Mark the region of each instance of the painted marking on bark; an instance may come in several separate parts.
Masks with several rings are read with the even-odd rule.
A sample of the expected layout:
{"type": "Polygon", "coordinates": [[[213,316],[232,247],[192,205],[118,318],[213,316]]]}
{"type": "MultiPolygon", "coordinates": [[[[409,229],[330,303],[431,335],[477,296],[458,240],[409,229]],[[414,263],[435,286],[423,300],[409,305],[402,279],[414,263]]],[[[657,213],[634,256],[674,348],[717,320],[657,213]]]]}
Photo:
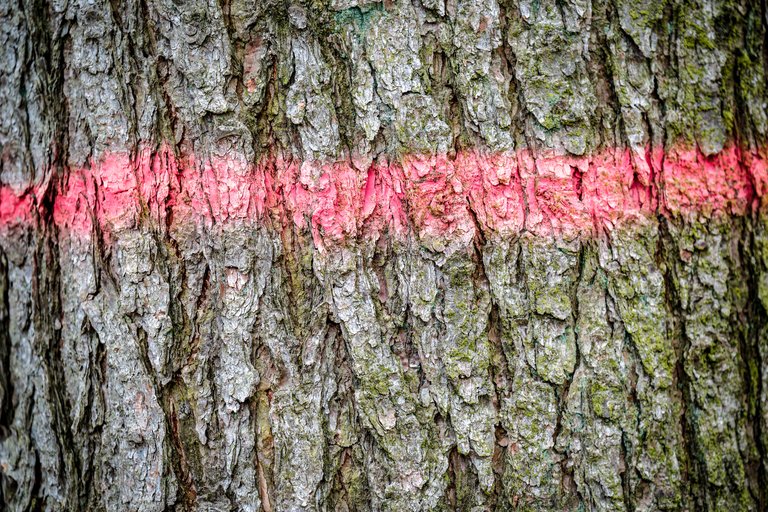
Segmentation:
{"type": "MultiPolygon", "coordinates": [[[[509,236],[526,231],[539,236],[591,236],[646,215],[740,215],[746,213],[768,189],[768,162],[764,151],[745,154],[733,145],[715,156],[706,156],[696,150],[675,148],[666,153],[612,148],[584,158],[526,151],[494,155],[471,150],[454,155],[408,155],[400,160],[317,162],[270,156],[252,164],[239,155],[201,160],[175,157],[170,150],[142,151],[137,158],[118,152],[107,154],[90,168],[71,169],[66,182],[59,183],[53,203],[53,219],[59,228],[74,235],[90,236],[95,218],[107,234],[135,227],[145,217],[174,227],[189,223],[208,226],[268,221],[273,225],[293,224],[311,229],[319,246],[385,232],[398,238],[414,231],[422,241],[439,250],[448,242],[471,242],[478,225],[488,235],[509,236]]],[[[0,189],[0,228],[6,230],[19,225],[35,225],[41,190],[2,185],[0,189]]]]}

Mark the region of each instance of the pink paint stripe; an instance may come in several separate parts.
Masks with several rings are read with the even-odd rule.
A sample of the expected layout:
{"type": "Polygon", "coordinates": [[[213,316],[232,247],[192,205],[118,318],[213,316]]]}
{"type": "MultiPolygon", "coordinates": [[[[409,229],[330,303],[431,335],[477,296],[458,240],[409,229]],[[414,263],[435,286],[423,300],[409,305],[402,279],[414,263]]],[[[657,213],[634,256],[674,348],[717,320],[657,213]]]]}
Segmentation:
{"type": "MultiPolygon", "coordinates": [[[[66,182],[59,184],[53,207],[53,219],[60,229],[75,235],[89,236],[95,218],[107,234],[135,227],[142,217],[176,227],[187,223],[213,225],[247,222],[269,222],[274,225],[309,227],[319,245],[386,231],[395,236],[403,236],[412,229],[426,242],[469,241],[475,236],[476,222],[487,235],[509,236],[526,230],[540,236],[588,236],[647,215],[741,215],[747,212],[768,189],[768,161],[765,150],[745,154],[733,146],[710,158],[695,150],[676,148],[666,152],[610,149],[589,157],[560,156],[550,153],[536,154],[527,150],[504,154],[488,154],[477,151],[464,151],[451,158],[445,155],[409,155],[398,161],[368,161],[316,162],[277,157],[264,158],[254,165],[239,156],[201,159],[176,157],[167,147],[155,152],[144,150],[136,158],[120,152],[108,154],[89,168],[71,169],[66,182]]],[[[41,192],[33,187],[24,192],[5,184],[0,187],[0,229],[34,225],[41,192]]]]}

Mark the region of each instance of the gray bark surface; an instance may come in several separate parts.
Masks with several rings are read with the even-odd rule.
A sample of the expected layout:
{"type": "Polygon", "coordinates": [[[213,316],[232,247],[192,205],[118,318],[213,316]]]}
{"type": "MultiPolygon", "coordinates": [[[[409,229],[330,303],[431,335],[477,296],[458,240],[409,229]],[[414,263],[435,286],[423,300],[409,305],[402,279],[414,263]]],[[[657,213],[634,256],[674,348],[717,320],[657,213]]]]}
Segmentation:
{"type": "Polygon", "coordinates": [[[56,191],[67,187],[70,173],[117,149],[134,152],[168,143],[176,154],[204,158],[237,154],[252,162],[272,151],[309,161],[453,152],[476,147],[498,152],[530,148],[587,156],[605,148],[667,148],[685,142],[712,156],[733,142],[746,153],[766,148],[768,46],[766,0],[583,1],[549,0],[278,1],[274,0],[6,0],[0,3],[0,184],[37,190],[34,226],[13,226],[0,234],[0,509],[9,511],[314,510],[765,510],[768,505],[768,212],[759,202],[744,215],[655,216],[594,238],[501,237],[477,223],[468,245],[447,246],[411,237],[405,242],[364,236],[318,250],[309,231],[277,217],[255,224],[214,224],[182,228],[143,220],[83,239],[65,236],[52,221],[56,191]]]}

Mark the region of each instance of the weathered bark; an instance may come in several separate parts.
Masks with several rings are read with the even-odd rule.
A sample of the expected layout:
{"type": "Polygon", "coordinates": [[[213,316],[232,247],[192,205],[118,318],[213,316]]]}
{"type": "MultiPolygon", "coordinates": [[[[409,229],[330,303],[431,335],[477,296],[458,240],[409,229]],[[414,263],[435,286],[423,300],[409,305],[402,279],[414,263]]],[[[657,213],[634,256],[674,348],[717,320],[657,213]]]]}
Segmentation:
{"type": "Polygon", "coordinates": [[[768,173],[767,12],[765,0],[520,1],[498,0],[329,1],[7,0],[0,10],[0,510],[765,510],[768,506],[768,173]]]}

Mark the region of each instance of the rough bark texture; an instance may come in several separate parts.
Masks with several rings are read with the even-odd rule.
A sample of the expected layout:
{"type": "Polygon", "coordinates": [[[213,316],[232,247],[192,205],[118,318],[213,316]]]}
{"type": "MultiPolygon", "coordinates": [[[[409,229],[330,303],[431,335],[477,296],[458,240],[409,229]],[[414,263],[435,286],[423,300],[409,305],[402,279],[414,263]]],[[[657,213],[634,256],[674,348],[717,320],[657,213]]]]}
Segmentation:
{"type": "Polygon", "coordinates": [[[0,506],[4,510],[266,510],[766,510],[768,503],[768,216],[765,169],[768,128],[766,0],[412,0],[305,0],[4,0],[0,7],[0,506]],[[594,180],[612,169],[630,170],[620,189],[640,213],[625,216],[594,180]],[[490,214],[490,194],[504,186],[521,198],[519,216],[490,214]],[[574,229],[555,205],[582,203],[591,196],[586,228],[574,229]],[[470,172],[500,163],[492,183],[470,172]],[[610,202],[612,223],[594,213],[602,200],[610,202]],[[676,169],[706,170],[678,184],[676,169]],[[256,175],[262,188],[241,187],[256,175]]]}

